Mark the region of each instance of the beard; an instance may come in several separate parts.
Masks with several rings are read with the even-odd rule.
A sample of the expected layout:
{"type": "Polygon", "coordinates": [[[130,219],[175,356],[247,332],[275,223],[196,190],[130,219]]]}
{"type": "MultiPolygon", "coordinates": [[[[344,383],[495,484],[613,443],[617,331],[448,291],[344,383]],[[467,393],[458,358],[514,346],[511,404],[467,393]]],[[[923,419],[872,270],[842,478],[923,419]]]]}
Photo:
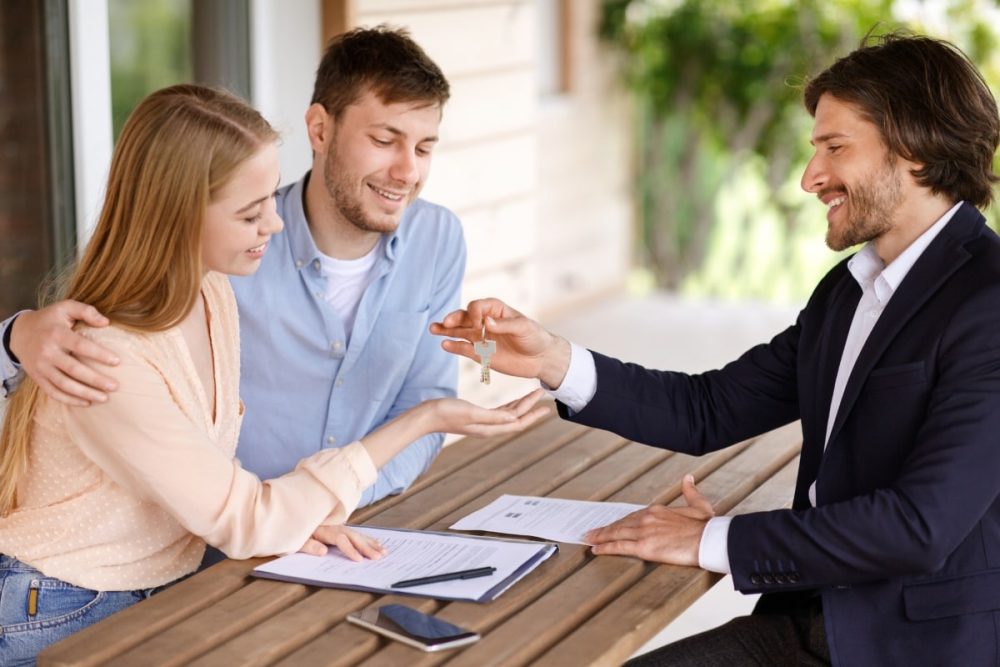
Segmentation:
{"type": "Polygon", "coordinates": [[[902,202],[902,181],[895,167],[895,159],[887,155],[882,170],[877,170],[860,180],[862,184],[851,188],[843,187],[836,190],[847,195],[848,216],[842,228],[838,229],[832,224],[828,226],[826,241],[827,246],[836,252],[878,238],[893,228],[893,215],[902,202]]]}
{"type": "MultiPolygon", "coordinates": [[[[395,215],[384,213],[380,215],[367,213],[363,204],[362,193],[358,191],[356,185],[360,182],[363,189],[369,187],[339,160],[336,150],[332,145],[327,154],[324,170],[324,184],[331,201],[332,208],[344,219],[357,228],[363,231],[384,234],[393,233],[397,228],[405,208],[395,215]]],[[[415,190],[408,197],[407,205],[416,195],[415,190]]],[[[336,136],[332,143],[336,144],[336,136]]]]}

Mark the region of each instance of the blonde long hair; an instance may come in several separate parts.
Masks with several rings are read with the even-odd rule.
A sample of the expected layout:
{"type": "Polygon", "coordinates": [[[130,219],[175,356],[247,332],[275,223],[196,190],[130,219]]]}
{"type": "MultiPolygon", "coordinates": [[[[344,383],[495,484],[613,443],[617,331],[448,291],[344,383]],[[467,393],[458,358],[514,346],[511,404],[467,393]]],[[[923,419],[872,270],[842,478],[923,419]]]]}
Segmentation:
{"type": "MultiPolygon", "coordinates": [[[[69,278],[64,296],[92,305],[118,325],[146,332],[162,331],[179,323],[194,306],[202,279],[201,227],[207,206],[240,165],[269,142],[277,141],[278,135],[256,110],[231,94],[202,86],[186,84],[166,88],[150,94],[136,107],[125,123],[112,159],[103,209],[87,248],[69,278]]],[[[17,508],[17,484],[26,470],[34,421],[42,396],[37,385],[27,377],[9,400],[0,442],[0,518],[17,508]]]]}

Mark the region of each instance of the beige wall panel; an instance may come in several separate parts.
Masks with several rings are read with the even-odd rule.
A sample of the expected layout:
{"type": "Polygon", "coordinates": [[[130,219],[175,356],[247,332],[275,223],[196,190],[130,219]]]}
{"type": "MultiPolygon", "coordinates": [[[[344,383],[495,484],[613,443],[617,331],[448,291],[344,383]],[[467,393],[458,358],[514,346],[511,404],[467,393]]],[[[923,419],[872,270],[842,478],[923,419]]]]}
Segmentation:
{"type": "Polygon", "coordinates": [[[533,132],[523,132],[480,144],[473,144],[450,149],[443,147],[435,152],[433,167],[423,197],[446,206],[461,215],[485,204],[495,205],[511,198],[521,198],[535,191],[537,177],[536,166],[536,140],[533,132]]]}
{"type": "Polygon", "coordinates": [[[461,216],[468,252],[466,280],[473,279],[494,270],[533,258],[538,226],[536,220],[534,200],[531,196],[506,202],[493,207],[477,210],[461,216]]]}
{"type": "Polygon", "coordinates": [[[549,256],[549,260],[538,264],[539,281],[538,298],[548,313],[555,313],[587,300],[622,288],[628,267],[627,258],[627,246],[619,238],[604,246],[590,244],[562,254],[549,256]]]}
{"type": "Polygon", "coordinates": [[[537,314],[534,295],[538,281],[537,268],[534,262],[524,261],[496,269],[479,276],[467,277],[463,285],[462,296],[463,305],[474,299],[490,297],[499,298],[528,314],[537,314]]]}
{"type": "Polygon", "coordinates": [[[599,103],[595,101],[587,104],[542,108],[539,114],[540,177],[543,181],[554,179],[569,186],[585,183],[601,192],[617,187],[631,179],[631,139],[622,129],[629,120],[624,108],[595,109],[599,103]]]}
{"type": "Polygon", "coordinates": [[[361,0],[358,6],[358,24],[371,25],[384,22],[409,28],[413,37],[451,79],[465,74],[530,65],[533,59],[535,34],[534,9],[530,3],[475,3],[461,7],[443,7],[437,11],[392,11],[369,13],[367,3],[361,0]]]}
{"type": "Polygon", "coordinates": [[[539,139],[538,250],[537,264],[539,281],[536,293],[540,311],[549,314],[576,306],[623,285],[630,267],[633,218],[630,184],[632,164],[627,97],[617,84],[611,57],[601,48],[595,33],[599,1],[573,2],[569,37],[573,56],[570,93],[542,101],[538,112],[537,133],[539,139]]]}
{"type": "Polygon", "coordinates": [[[519,131],[534,131],[536,105],[534,72],[528,65],[511,70],[504,70],[451,78],[452,97],[445,108],[441,131],[443,147],[458,143],[466,143],[481,138],[519,131]]]}
{"type": "Polygon", "coordinates": [[[539,221],[537,227],[537,245],[540,256],[545,257],[554,252],[563,253],[580,248],[583,244],[600,244],[609,252],[616,247],[615,238],[628,238],[629,234],[623,233],[622,220],[628,220],[631,213],[630,201],[598,196],[591,196],[550,207],[552,200],[546,200],[545,205],[539,207],[539,221]]]}

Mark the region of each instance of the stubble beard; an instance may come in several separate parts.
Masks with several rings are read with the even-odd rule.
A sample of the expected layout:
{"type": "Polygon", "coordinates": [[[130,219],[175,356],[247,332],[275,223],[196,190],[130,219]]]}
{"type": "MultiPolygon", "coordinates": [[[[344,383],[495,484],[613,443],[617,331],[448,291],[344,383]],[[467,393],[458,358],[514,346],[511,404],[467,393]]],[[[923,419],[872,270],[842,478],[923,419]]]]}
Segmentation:
{"type": "MultiPolygon", "coordinates": [[[[402,215],[395,217],[386,215],[379,219],[374,219],[365,213],[360,194],[352,188],[352,184],[361,182],[355,175],[338,162],[336,149],[330,147],[324,167],[324,183],[333,208],[345,220],[362,231],[384,234],[394,233],[399,224],[402,215]]],[[[362,183],[361,187],[368,187],[362,183]]]]}
{"type": "Polygon", "coordinates": [[[902,202],[902,182],[895,168],[895,161],[887,156],[882,172],[875,173],[862,180],[862,184],[848,190],[847,204],[850,208],[850,215],[842,229],[838,230],[832,225],[828,227],[826,241],[827,246],[837,252],[877,238],[893,229],[893,214],[902,202]]]}

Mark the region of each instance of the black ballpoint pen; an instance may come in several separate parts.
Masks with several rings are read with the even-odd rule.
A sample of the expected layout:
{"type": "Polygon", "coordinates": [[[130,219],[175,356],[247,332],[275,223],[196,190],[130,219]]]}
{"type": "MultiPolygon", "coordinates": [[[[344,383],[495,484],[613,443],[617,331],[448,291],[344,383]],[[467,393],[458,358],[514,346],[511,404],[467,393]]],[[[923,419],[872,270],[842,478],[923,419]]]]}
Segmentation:
{"type": "Polygon", "coordinates": [[[492,575],[496,571],[495,567],[488,566],[478,568],[447,573],[443,573],[417,578],[402,580],[391,584],[390,588],[403,588],[454,580],[475,578],[492,575]]]}

